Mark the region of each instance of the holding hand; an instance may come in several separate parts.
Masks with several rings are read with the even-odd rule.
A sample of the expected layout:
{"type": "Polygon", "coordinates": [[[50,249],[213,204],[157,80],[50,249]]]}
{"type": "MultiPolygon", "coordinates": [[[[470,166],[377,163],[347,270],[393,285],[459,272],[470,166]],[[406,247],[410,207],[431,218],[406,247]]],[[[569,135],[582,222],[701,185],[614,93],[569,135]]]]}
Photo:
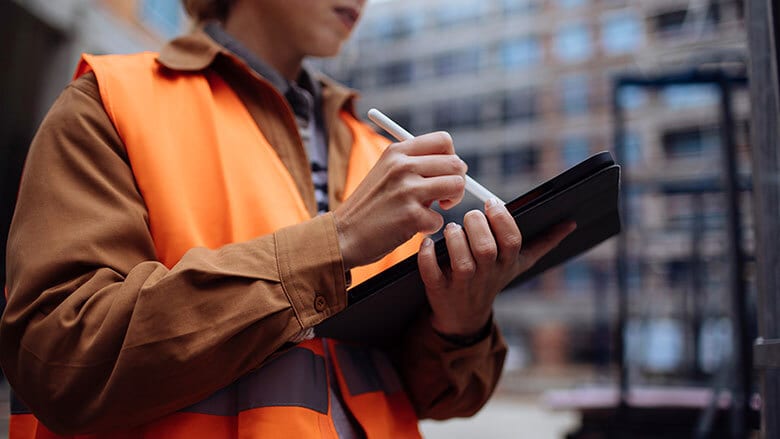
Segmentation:
{"type": "Polygon", "coordinates": [[[467,336],[478,333],[487,323],[491,315],[494,298],[510,281],[530,268],[543,256],[555,247],[577,227],[573,222],[563,223],[521,250],[522,236],[514,220],[506,208],[495,200],[489,200],[485,207],[485,214],[476,210],[468,212],[464,217],[464,227],[451,223],[445,228],[444,233],[450,260],[450,267],[439,268],[432,240],[427,237],[419,250],[418,263],[421,276],[426,288],[426,293],[432,309],[431,322],[437,332],[448,335],[467,336]]]}
{"type": "Polygon", "coordinates": [[[390,145],[355,191],[334,213],[341,252],[346,269],[374,262],[408,240],[416,233],[432,233],[440,229],[443,223],[443,217],[429,207],[435,200],[445,209],[451,208],[461,200],[464,194],[466,165],[454,152],[452,138],[445,131],[420,136],[413,139],[390,145]]]}

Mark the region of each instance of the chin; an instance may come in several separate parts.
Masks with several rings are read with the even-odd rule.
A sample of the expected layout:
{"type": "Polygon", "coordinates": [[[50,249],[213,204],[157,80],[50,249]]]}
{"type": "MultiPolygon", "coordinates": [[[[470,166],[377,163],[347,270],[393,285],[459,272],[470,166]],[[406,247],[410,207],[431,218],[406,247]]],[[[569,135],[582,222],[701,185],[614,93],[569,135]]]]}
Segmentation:
{"type": "Polygon", "coordinates": [[[333,57],[339,54],[340,51],[343,44],[343,42],[339,42],[336,44],[322,44],[312,48],[313,49],[309,51],[309,55],[315,57],[333,57]]]}

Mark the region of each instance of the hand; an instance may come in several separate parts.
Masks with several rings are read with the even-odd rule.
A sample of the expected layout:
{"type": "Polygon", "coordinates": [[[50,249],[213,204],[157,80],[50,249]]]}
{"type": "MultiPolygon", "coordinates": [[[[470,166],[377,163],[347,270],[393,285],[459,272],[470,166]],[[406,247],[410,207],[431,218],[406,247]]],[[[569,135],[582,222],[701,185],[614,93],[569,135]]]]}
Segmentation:
{"type": "Polygon", "coordinates": [[[452,222],[445,227],[444,234],[451,264],[442,271],[437,262],[432,240],[428,238],[422,243],[418,258],[418,265],[432,311],[431,322],[437,332],[448,335],[467,336],[477,333],[486,325],[491,315],[494,298],[510,281],[530,268],[543,256],[555,247],[577,227],[574,222],[560,224],[528,246],[522,248],[522,236],[514,220],[506,208],[494,199],[485,204],[485,214],[476,210],[468,212],[464,217],[464,228],[452,222]]]}
{"type": "Polygon", "coordinates": [[[408,240],[416,233],[433,233],[443,226],[443,217],[429,207],[437,200],[441,207],[447,209],[457,204],[464,196],[466,165],[455,153],[450,135],[446,131],[419,136],[414,139],[390,145],[355,191],[334,213],[343,261],[347,269],[374,262],[408,240]]]}

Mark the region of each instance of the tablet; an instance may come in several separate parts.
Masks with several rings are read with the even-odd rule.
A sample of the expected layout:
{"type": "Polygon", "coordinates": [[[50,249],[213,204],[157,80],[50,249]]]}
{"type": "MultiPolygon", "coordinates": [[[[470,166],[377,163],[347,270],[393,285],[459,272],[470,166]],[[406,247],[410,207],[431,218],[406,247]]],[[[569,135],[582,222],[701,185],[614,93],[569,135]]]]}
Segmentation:
{"type": "MultiPolygon", "coordinates": [[[[577,222],[577,228],[554,249],[539,260],[535,265],[515,279],[512,284],[521,283],[546,270],[578,255],[620,232],[618,201],[620,170],[609,152],[601,152],[589,158],[506,204],[522,233],[525,242],[529,242],[555,225],[570,220],[577,222]]],[[[428,306],[422,281],[417,268],[417,255],[415,254],[349,290],[347,308],[316,326],[315,333],[319,336],[382,347],[388,347],[399,343],[404,333],[420,312],[427,312],[428,306]]],[[[442,237],[434,243],[440,264],[448,264],[446,245],[442,237]]]]}

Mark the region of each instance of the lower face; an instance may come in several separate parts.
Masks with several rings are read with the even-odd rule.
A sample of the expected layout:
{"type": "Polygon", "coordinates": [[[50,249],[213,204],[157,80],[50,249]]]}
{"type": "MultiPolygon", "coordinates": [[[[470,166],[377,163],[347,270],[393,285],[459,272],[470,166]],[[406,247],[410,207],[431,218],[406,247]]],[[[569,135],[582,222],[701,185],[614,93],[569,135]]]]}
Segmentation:
{"type": "Polygon", "coordinates": [[[277,30],[284,42],[294,48],[304,56],[326,57],[336,55],[344,42],[348,39],[358,20],[366,0],[260,0],[256,2],[259,7],[258,14],[264,25],[270,26],[277,30]]]}

